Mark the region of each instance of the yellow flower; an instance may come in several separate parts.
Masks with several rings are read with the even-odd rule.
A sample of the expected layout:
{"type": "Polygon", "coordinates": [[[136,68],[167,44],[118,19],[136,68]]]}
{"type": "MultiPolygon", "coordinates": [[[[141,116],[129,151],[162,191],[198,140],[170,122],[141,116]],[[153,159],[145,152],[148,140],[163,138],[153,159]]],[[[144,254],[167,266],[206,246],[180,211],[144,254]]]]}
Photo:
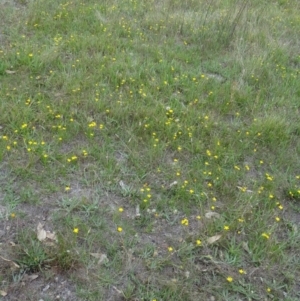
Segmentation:
{"type": "Polygon", "coordinates": [[[78,228],[74,228],[73,231],[75,234],[78,234],[79,230],[78,228]]]}
{"type": "Polygon", "coordinates": [[[271,238],[270,237],[267,233],[262,233],[262,237],[263,237],[267,239],[271,238]]]}
{"type": "Polygon", "coordinates": [[[71,189],[70,186],[66,186],[65,189],[65,191],[69,191],[71,189]]]}
{"type": "Polygon", "coordinates": [[[280,218],[279,217],[275,217],[275,219],[278,223],[280,220],[280,218]]]}
{"type": "Polygon", "coordinates": [[[16,216],[16,214],[15,213],[11,213],[10,217],[11,215],[11,218],[15,218],[16,216]]]}
{"type": "Polygon", "coordinates": [[[227,281],[231,283],[233,280],[234,279],[230,276],[226,278],[227,281]]]}
{"type": "Polygon", "coordinates": [[[123,212],[124,210],[121,206],[118,210],[119,212],[123,212]]]}
{"type": "Polygon", "coordinates": [[[172,247],[168,247],[168,251],[171,252],[173,251],[173,248],[172,247]]]}
{"type": "Polygon", "coordinates": [[[185,226],[188,226],[189,223],[187,218],[185,218],[181,220],[181,224],[185,226]]]}
{"type": "Polygon", "coordinates": [[[224,230],[228,231],[229,230],[229,226],[225,225],[224,228],[224,230]]]}
{"type": "Polygon", "coordinates": [[[246,273],[243,269],[239,269],[239,273],[242,274],[246,274],[246,273]]]}
{"type": "Polygon", "coordinates": [[[202,244],[201,240],[197,239],[199,240],[196,240],[196,245],[199,246],[202,244]]]}
{"type": "Polygon", "coordinates": [[[122,232],[123,231],[122,227],[118,227],[117,230],[118,232],[122,232]]]}

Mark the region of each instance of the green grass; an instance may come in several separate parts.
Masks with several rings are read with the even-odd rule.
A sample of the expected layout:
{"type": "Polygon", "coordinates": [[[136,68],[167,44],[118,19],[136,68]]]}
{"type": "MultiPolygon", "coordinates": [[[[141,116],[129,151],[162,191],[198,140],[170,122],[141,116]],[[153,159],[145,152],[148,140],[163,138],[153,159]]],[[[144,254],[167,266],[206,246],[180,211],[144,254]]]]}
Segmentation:
{"type": "Polygon", "coordinates": [[[68,2],[42,0],[5,2],[0,4],[0,188],[0,221],[4,239],[1,245],[3,252],[1,291],[7,292],[7,300],[22,296],[23,300],[51,299],[57,293],[53,287],[41,293],[40,286],[61,277],[67,281],[72,298],[80,300],[282,300],[299,301],[299,225],[300,173],[299,78],[300,56],[297,38],[300,30],[299,3],[295,0],[261,1],[233,0],[141,1],[129,0],[68,2]],[[48,231],[57,233],[57,241],[38,241],[35,230],[40,221],[48,231]],[[22,286],[22,276],[31,273],[39,274],[39,285],[34,281],[22,286]],[[11,268],[12,260],[19,266],[11,268]],[[208,240],[218,235],[214,243],[208,240]]]}

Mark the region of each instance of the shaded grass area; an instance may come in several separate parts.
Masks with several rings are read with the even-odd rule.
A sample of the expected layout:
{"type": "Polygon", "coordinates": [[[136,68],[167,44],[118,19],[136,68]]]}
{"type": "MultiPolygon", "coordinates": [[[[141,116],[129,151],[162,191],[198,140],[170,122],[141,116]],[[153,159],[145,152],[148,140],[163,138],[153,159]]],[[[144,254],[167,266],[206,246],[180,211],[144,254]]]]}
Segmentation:
{"type": "Polygon", "coordinates": [[[299,5],[297,1],[126,1],[76,2],[44,1],[1,3],[0,94],[0,131],[1,187],[0,194],[1,234],[3,254],[1,288],[9,301],[24,295],[28,300],[45,297],[51,300],[58,294],[67,300],[238,300],[299,300],[299,259],[299,161],[299,69],[300,61],[298,32],[300,28],[299,5]],[[56,241],[39,241],[36,236],[39,221],[51,233],[56,232],[56,241]],[[67,288],[45,290],[46,284],[58,278],[67,279],[67,288]],[[38,280],[24,281],[26,275],[38,275],[38,280]]]}

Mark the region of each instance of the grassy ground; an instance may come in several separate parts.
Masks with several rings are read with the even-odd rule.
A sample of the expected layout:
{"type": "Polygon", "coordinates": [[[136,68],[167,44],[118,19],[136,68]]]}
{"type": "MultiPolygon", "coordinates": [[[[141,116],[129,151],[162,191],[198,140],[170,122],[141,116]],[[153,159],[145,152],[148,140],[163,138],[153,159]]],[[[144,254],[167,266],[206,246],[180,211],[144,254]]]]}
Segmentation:
{"type": "Polygon", "coordinates": [[[208,0],[174,0],[48,1],[2,1],[0,5],[0,228],[0,292],[4,300],[143,300],[147,301],[204,300],[299,300],[300,206],[300,124],[299,120],[300,98],[300,40],[299,0],[208,0]]]}

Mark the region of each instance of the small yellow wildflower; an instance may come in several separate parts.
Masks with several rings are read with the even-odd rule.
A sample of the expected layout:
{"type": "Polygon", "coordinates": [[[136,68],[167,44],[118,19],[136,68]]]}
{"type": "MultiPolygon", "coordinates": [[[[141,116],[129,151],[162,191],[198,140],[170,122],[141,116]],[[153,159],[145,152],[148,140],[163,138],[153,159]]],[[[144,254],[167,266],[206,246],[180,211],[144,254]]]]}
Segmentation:
{"type": "Polygon", "coordinates": [[[195,217],[197,218],[196,219],[200,220],[201,218],[201,216],[199,215],[195,217]]]}
{"type": "Polygon", "coordinates": [[[119,212],[123,212],[124,210],[121,206],[118,210],[119,212]]]}
{"type": "Polygon", "coordinates": [[[239,269],[239,273],[242,274],[246,274],[246,273],[243,269],[239,269]]]}
{"type": "Polygon", "coordinates": [[[201,240],[197,239],[199,240],[196,240],[196,245],[199,246],[202,244],[201,240]]]}
{"type": "Polygon", "coordinates": [[[71,189],[70,186],[66,186],[65,189],[65,191],[69,191],[71,189]]]}
{"type": "Polygon", "coordinates": [[[269,293],[271,292],[271,289],[269,287],[265,290],[269,293]]]}
{"type": "Polygon", "coordinates": [[[16,214],[15,213],[11,213],[10,217],[11,215],[11,218],[15,218],[16,216],[16,214]]]}
{"type": "Polygon", "coordinates": [[[229,226],[225,225],[224,228],[224,230],[228,231],[229,230],[229,226]]]}
{"type": "Polygon", "coordinates": [[[79,230],[78,228],[74,228],[73,231],[75,234],[78,234],[79,230]]]}
{"type": "Polygon", "coordinates": [[[123,231],[122,227],[118,227],[117,230],[118,232],[122,232],[123,231]]]}
{"type": "Polygon", "coordinates": [[[279,217],[275,217],[275,219],[278,223],[280,220],[280,218],[279,217]]]}
{"type": "Polygon", "coordinates": [[[188,226],[189,223],[187,218],[185,218],[181,220],[181,224],[185,226],[188,226]]]}
{"type": "Polygon", "coordinates": [[[271,238],[270,237],[267,233],[262,233],[262,235],[261,236],[267,239],[271,238]]]}
{"type": "Polygon", "coordinates": [[[230,276],[225,279],[230,283],[233,281],[233,278],[230,276]]]}
{"type": "Polygon", "coordinates": [[[265,175],[267,180],[272,181],[273,181],[273,177],[268,174],[267,172],[265,175]]]}
{"type": "Polygon", "coordinates": [[[168,251],[171,252],[173,251],[173,248],[172,247],[168,247],[168,251]]]}

